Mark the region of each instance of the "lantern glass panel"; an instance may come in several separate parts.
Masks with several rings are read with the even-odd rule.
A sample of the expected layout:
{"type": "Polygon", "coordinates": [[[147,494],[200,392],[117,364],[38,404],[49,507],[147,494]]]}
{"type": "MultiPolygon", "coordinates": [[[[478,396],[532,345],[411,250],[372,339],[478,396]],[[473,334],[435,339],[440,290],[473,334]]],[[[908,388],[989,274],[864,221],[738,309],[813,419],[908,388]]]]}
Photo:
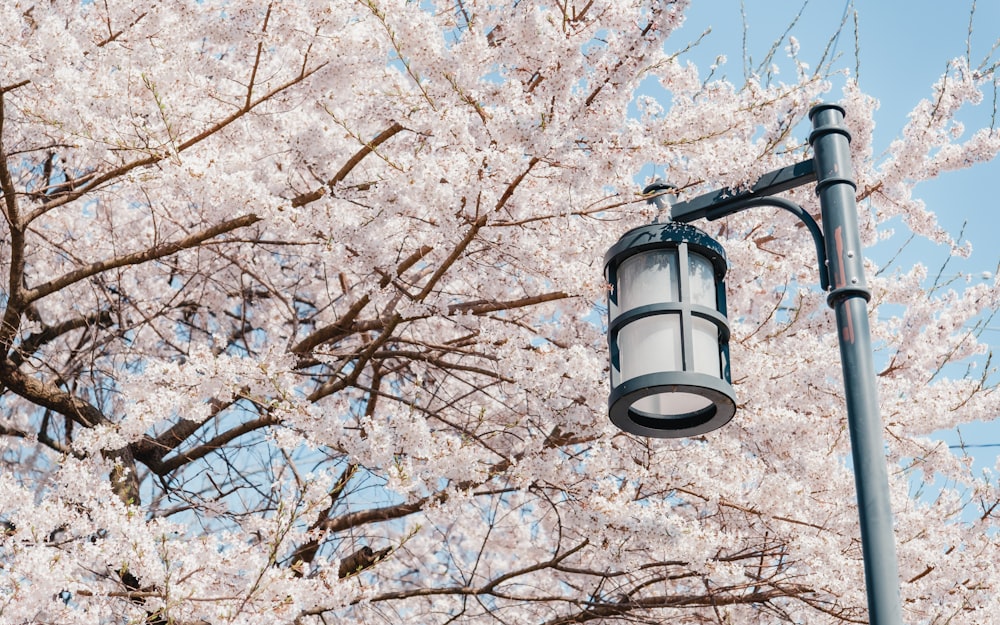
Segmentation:
{"type": "Polygon", "coordinates": [[[621,380],[626,381],[642,375],[664,371],[679,371],[683,369],[680,316],[675,314],[661,314],[636,319],[620,329],[618,336],[621,371],[621,380]]]}
{"type": "Polygon", "coordinates": [[[698,317],[692,317],[692,326],[694,366],[695,371],[711,375],[715,377],[721,377],[721,364],[718,328],[714,323],[706,319],[698,317]]]}
{"type": "Polygon", "coordinates": [[[679,285],[676,249],[645,251],[630,257],[621,263],[617,271],[618,309],[623,312],[649,304],[679,301],[679,285]]]}
{"type": "Polygon", "coordinates": [[[708,259],[692,252],[689,256],[689,277],[692,303],[713,308],[717,308],[716,286],[713,265],[708,259]]]}
{"type": "Polygon", "coordinates": [[[641,399],[634,403],[632,409],[652,415],[657,415],[663,418],[681,417],[706,409],[712,405],[712,401],[702,396],[691,393],[676,392],[659,393],[641,399]]]}

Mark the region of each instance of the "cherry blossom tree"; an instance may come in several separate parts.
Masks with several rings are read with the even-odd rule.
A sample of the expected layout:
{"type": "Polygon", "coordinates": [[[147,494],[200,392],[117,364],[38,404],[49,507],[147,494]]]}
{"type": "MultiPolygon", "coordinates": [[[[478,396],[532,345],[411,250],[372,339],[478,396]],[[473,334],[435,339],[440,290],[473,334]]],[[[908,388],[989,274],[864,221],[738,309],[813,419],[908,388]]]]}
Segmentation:
{"type": "MultiPolygon", "coordinates": [[[[873,101],[827,62],[812,69],[790,57],[798,71],[787,83],[751,74],[742,85],[710,76],[681,59],[684,1],[403,2],[399,0],[141,3],[137,2],[4,2],[0,8],[0,266],[3,318],[0,334],[0,621],[7,623],[612,623],[866,623],[863,576],[834,325],[817,283],[812,244],[791,217],[758,210],[702,226],[726,246],[738,415],[728,427],[691,440],[647,440],[622,433],[608,423],[602,255],[624,230],[651,220],[637,175],[652,162],[686,193],[751,184],[760,174],[806,157],[803,117],[818,100],[836,100],[848,110],[865,242],[884,239],[890,219],[960,255],[963,251],[912,191],[917,182],[994,157],[1000,149],[997,127],[964,130],[955,114],[996,90],[995,64],[956,59],[914,112],[886,159],[871,154],[873,101]]],[[[999,609],[998,484],[928,434],[997,414],[996,378],[980,330],[999,306],[996,281],[928,287],[926,267],[871,267],[873,322],[906,617],[911,623],[986,623],[999,609]]],[[[791,194],[814,215],[819,209],[810,189],[791,194]]]]}

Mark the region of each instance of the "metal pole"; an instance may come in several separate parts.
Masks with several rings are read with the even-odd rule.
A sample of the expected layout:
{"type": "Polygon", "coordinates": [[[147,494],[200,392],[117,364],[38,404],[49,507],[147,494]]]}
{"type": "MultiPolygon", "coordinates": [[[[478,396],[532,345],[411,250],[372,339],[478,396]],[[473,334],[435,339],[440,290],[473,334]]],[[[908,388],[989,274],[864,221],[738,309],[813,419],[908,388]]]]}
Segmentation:
{"type": "Polygon", "coordinates": [[[871,343],[867,306],[870,295],[865,282],[855,199],[856,185],[853,179],[849,146],[850,135],[843,123],[844,109],[835,105],[824,104],[813,108],[809,115],[814,127],[809,140],[813,148],[822,218],[832,290],[828,298],[829,305],[835,310],[843,373],[860,523],[870,625],[902,625],[898,567],[894,539],[887,468],[871,343]]]}

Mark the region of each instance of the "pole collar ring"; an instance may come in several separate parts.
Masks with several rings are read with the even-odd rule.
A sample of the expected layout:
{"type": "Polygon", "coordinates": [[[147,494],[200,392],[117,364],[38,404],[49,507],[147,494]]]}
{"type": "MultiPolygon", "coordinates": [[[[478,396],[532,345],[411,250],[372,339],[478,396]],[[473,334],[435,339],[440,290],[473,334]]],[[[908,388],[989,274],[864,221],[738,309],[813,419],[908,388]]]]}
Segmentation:
{"type": "Polygon", "coordinates": [[[810,132],[808,140],[810,145],[811,145],[820,137],[828,134],[835,133],[845,136],[850,143],[852,138],[849,130],[843,126],[831,125],[825,125],[817,128],[810,132]]]}
{"type": "Polygon", "coordinates": [[[847,286],[832,289],[827,297],[827,302],[830,308],[836,308],[837,305],[850,298],[855,297],[861,297],[868,303],[871,299],[871,292],[868,288],[859,286],[847,286]]]}

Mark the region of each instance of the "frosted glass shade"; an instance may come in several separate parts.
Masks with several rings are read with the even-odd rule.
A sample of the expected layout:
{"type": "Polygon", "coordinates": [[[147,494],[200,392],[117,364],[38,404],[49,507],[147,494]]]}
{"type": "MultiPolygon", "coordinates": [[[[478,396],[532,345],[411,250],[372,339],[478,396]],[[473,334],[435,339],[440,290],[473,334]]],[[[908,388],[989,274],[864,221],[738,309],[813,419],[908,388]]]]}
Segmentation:
{"type": "Polygon", "coordinates": [[[663,371],[673,371],[682,370],[682,353],[680,315],[664,315],[640,318],[622,328],[618,335],[622,380],[629,380],[642,375],[663,371]]]}
{"type": "Polygon", "coordinates": [[[623,261],[618,272],[618,281],[620,286],[619,311],[624,312],[646,305],[664,301],[675,301],[679,296],[678,262],[676,250],[655,250],[634,255],[623,261]]]}

